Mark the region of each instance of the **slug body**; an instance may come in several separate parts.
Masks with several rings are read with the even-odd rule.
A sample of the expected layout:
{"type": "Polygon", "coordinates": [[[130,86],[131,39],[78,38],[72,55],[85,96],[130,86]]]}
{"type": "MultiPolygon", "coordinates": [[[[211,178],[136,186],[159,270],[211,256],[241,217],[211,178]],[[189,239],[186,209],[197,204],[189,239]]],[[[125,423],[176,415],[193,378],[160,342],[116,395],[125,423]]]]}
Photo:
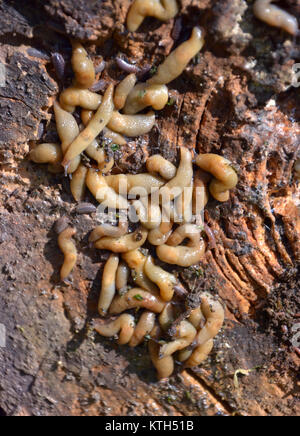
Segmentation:
{"type": "Polygon", "coordinates": [[[84,165],[80,164],[78,168],[73,175],[70,184],[71,191],[75,201],[79,202],[83,200],[84,198],[85,191],[86,185],[86,179],[88,171],[88,170],[84,165]]]}
{"type": "Polygon", "coordinates": [[[253,7],[253,10],[256,17],[261,20],[272,26],[280,28],[284,30],[292,35],[297,35],[299,32],[299,28],[297,18],[285,11],[275,5],[272,4],[272,0],[256,0],[256,1],[253,7]]]}
{"type": "Polygon", "coordinates": [[[171,82],[181,75],[191,60],[200,52],[203,47],[205,42],[203,32],[200,28],[196,27],[193,30],[193,31],[190,39],[182,44],[172,52],[166,59],[163,64],[159,65],[157,73],[147,82],[152,85],[156,84],[165,85],[171,82]]]}
{"type": "Polygon", "coordinates": [[[129,31],[133,32],[137,31],[147,16],[154,17],[162,21],[167,21],[172,18],[176,16],[179,10],[177,0],[134,0],[134,1],[129,11],[127,19],[127,26],[129,31]]]}
{"type": "Polygon", "coordinates": [[[92,60],[89,58],[87,53],[83,46],[79,43],[75,42],[71,45],[73,45],[73,53],[71,62],[73,69],[75,75],[76,85],[81,87],[87,89],[92,86],[95,81],[96,75],[94,66],[92,60]]]}
{"type": "Polygon", "coordinates": [[[69,165],[70,161],[75,158],[88,148],[87,147],[96,139],[96,137],[100,134],[104,128],[108,123],[112,115],[114,109],[113,98],[113,92],[114,88],[113,85],[110,85],[107,90],[103,98],[103,100],[99,108],[87,126],[73,142],[68,149],[66,153],[62,164],[65,166],[69,165]]]}
{"type": "Polygon", "coordinates": [[[138,308],[142,308],[146,309],[155,313],[161,313],[164,308],[165,304],[161,298],[157,295],[152,294],[140,288],[134,288],[129,291],[123,296],[116,296],[110,308],[110,314],[118,314],[123,312],[127,310],[138,308]]]}
{"type": "MultiPolygon", "coordinates": [[[[72,142],[76,139],[80,132],[76,120],[72,114],[64,110],[56,100],[54,103],[54,110],[56,122],[57,131],[61,142],[61,148],[64,156],[72,142]]],[[[79,165],[81,160],[80,156],[77,156],[70,164],[66,173],[70,174],[74,173],[77,169],[79,165]]]]}
{"type": "Polygon", "coordinates": [[[228,201],[230,193],[228,192],[236,186],[238,182],[238,178],[237,174],[231,165],[231,162],[224,158],[218,155],[214,154],[203,154],[197,156],[196,160],[196,164],[203,170],[212,174],[214,178],[211,182],[209,187],[211,195],[217,200],[221,202],[228,201]]]}
{"type": "Polygon", "coordinates": [[[115,253],[126,253],[130,251],[134,250],[140,247],[144,244],[146,240],[148,235],[148,231],[144,229],[137,229],[134,233],[128,234],[122,237],[118,238],[103,237],[102,239],[98,240],[95,244],[95,248],[103,250],[109,250],[115,253]]]}
{"type": "Polygon", "coordinates": [[[72,238],[76,233],[76,229],[75,229],[69,227],[59,234],[58,241],[59,246],[61,250],[64,255],[64,262],[60,272],[61,280],[63,281],[67,279],[71,273],[77,261],[77,250],[72,238]]]}
{"type": "Polygon", "coordinates": [[[119,337],[118,341],[119,345],[124,345],[128,343],[131,339],[134,333],[135,325],[135,320],[133,316],[128,314],[123,314],[114,321],[110,322],[104,324],[99,321],[95,323],[94,328],[101,336],[108,337],[112,337],[119,333],[119,337]]]}
{"type": "Polygon", "coordinates": [[[119,195],[111,188],[107,185],[106,178],[94,169],[89,169],[87,174],[86,183],[88,188],[97,201],[102,204],[113,209],[128,209],[129,205],[127,200],[123,197],[119,195]]]}
{"type": "Polygon", "coordinates": [[[157,173],[164,179],[169,181],[169,180],[173,179],[176,175],[177,169],[172,163],[165,159],[160,155],[152,155],[147,161],[146,166],[149,173],[157,173]]]}
{"type": "Polygon", "coordinates": [[[193,179],[193,174],[192,155],[190,151],[186,148],[182,147],[180,152],[181,154],[181,159],[179,167],[174,178],[161,188],[160,193],[163,203],[168,203],[175,198],[182,194],[182,193],[186,187],[190,187],[193,179]]]}
{"type": "Polygon", "coordinates": [[[116,277],[117,271],[119,264],[119,256],[112,254],[108,260],[104,268],[103,276],[102,281],[102,286],[99,300],[98,305],[98,310],[100,315],[102,316],[106,315],[115,295],[116,291],[116,277]]]}
{"type": "Polygon", "coordinates": [[[178,327],[175,337],[175,340],[164,345],[160,349],[159,357],[162,358],[173,355],[177,351],[181,350],[191,345],[196,336],[197,332],[193,325],[187,321],[182,321],[178,327]]]}
{"type": "Polygon", "coordinates": [[[145,272],[145,265],[147,258],[139,249],[135,249],[126,253],[122,255],[123,260],[124,260],[132,271],[132,277],[135,284],[140,287],[149,292],[153,292],[154,294],[158,294],[158,289],[155,285],[147,276],[145,272]]]}
{"type": "Polygon", "coordinates": [[[93,110],[91,111],[97,110],[102,101],[102,97],[98,94],[89,90],[79,88],[75,86],[71,86],[63,91],[60,96],[59,102],[62,108],[66,111],[72,113],[74,112],[77,106],[87,110],[93,110]]]}
{"type": "Polygon", "coordinates": [[[169,98],[169,93],[168,88],[164,85],[152,85],[143,83],[139,83],[132,89],[127,98],[126,103],[124,109],[125,114],[133,115],[138,113],[150,106],[156,110],[161,110],[165,107],[168,102],[169,98]]]}
{"type": "Polygon", "coordinates": [[[123,115],[116,111],[114,111],[110,120],[108,124],[108,128],[115,132],[122,134],[129,137],[135,137],[143,135],[150,132],[154,126],[156,120],[154,112],[150,112],[144,115],[123,115]]]}
{"type": "Polygon", "coordinates": [[[123,109],[126,103],[126,101],[131,92],[134,88],[137,81],[137,78],[135,74],[130,74],[116,87],[114,99],[115,108],[118,110],[123,109]]]}
{"type": "Polygon", "coordinates": [[[49,163],[52,164],[57,164],[61,162],[62,156],[62,152],[61,148],[59,144],[51,143],[45,143],[37,146],[36,148],[32,150],[30,154],[30,158],[33,162],[41,164],[49,163]]]}

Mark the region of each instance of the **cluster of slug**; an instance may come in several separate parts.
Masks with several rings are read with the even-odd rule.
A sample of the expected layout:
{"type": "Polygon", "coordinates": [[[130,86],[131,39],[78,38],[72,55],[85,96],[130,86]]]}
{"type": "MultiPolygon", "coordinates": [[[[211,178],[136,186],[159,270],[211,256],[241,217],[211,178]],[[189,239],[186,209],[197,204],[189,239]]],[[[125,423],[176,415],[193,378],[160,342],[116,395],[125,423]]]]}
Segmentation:
{"type": "MultiPolygon", "coordinates": [[[[199,215],[206,205],[210,194],[218,201],[228,201],[229,191],[237,185],[238,177],[230,162],[223,157],[213,154],[197,155],[193,161],[193,153],[183,146],[180,150],[180,162],[178,168],[158,154],[150,157],[146,162],[147,174],[109,174],[114,168],[114,161],[98,143],[99,134],[114,144],[127,145],[126,137],[136,137],[149,132],[155,124],[155,112],[142,113],[148,106],[155,110],[162,110],[168,102],[169,96],[167,85],[180,75],[194,56],[202,49],[204,42],[202,30],[196,27],[189,39],[174,50],[158,68],[156,74],[144,83],[138,83],[137,74],[131,73],[116,87],[110,83],[102,96],[97,92],[96,73],[94,64],[81,44],[73,41],[72,65],[75,77],[72,86],[62,91],[59,100],[54,103],[57,130],[61,143],[39,144],[30,154],[31,160],[37,163],[47,164],[50,172],[63,172],[70,177],[71,191],[76,202],[82,202],[87,187],[103,209],[117,210],[118,226],[106,223],[96,227],[90,235],[90,241],[98,250],[108,250],[112,252],[104,268],[102,284],[98,307],[100,316],[114,316],[113,320],[98,320],[95,324],[95,329],[101,336],[112,337],[119,334],[119,344],[128,344],[133,347],[148,339],[151,358],[160,378],[169,377],[174,371],[174,354],[178,352],[177,360],[184,363],[186,367],[196,366],[206,359],[213,346],[213,339],[219,331],[224,321],[224,311],[220,303],[207,293],[202,294],[199,306],[193,310],[185,307],[185,301],[188,295],[176,276],[158,266],[148,250],[143,247],[145,243],[155,246],[158,259],[168,264],[188,267],[198,264],[205,254],[206,244],[202,234],[205,227],[199,215]],[[130,230],[128,211],[134,209],[138,224],[135,230],[130,230]],[[75,110],[80,107],[81,125],[77,122],[75,110]],[[137,323],[135,321],[138,309],[144,309],[137,323]]],[[[59,246],[64,255],[64,262],[60,273],[62,282],[68,278],[77,263],[77,251],[73,238],[76,232],[63,217],[56,225],[59,246]]],[[[135,2],[128,16],[131,27],[140,25],[144,17],[150,14],[161,19],[168,19],[177,13],[177,2],[165,0],[163,9],[159,1],[145,2],[135,2]],[[151,3],[155,10],[143,9],[142,4],[151,3]]],[[[94,212],[96,207],[81,203],[78,207],[79,213],[94,212]]],[[[208,238],[213,238],[207,229],[208,238]]]]}
{"type": "Polygon", "coordinates": [[[151,360],[157,370],[159,379],[171,376],[174,370],[174,355],[178,352],[177,361],[182,363],[186,367],[192,367],[197,366],[206,359],[213,347],[213,338],[219,333],[224,321],[224,311],[222,305],[208,293],[202,294],[200,305],[193,310],[187,310],[186,316],[182,319],[187,291],[183,288],[175,275],[168,272],[156,265],[154,260],[147,250],[135,249],[130,251],[124,251],[120,258],[118,254],[112,254],[106,263],[103,274],[102,285],[98,306],[98,311],[101,316],[109,315],[115,317],[107,322],[103,319],[95,321],[94,328],[101,336],[110,337],[118,336],[118,343],[122,345],[127,344],[131,347],[136,347],[144,341],[148,341],[151,360]],[[133,283],[136,288],[129,285],[130,275],[133,283]],[[140,316],[138,314],[141,309],[143,310],[140,316]],[[138,315],[140,320],[135,322],[138,315]],[[133,311],[130,313],[123,313],[127,311],[133,311]]]}

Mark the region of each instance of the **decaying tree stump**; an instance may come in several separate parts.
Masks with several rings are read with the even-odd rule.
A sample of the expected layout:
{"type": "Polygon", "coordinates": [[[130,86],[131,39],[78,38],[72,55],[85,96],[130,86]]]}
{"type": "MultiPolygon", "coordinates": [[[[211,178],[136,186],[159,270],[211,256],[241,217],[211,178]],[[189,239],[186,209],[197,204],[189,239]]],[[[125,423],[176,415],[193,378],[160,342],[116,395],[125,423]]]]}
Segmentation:
{"type": "MultiPolygon", "coordinates": [[[[300,148],[299,90],[291,87],[293,63],[300,62],[300,49],[295,39],[254,19],[251,3],[243,0],[182,0],[182,29],[177,42],[171,38],[175,22],[163,23],[147,18],[138,33],[129,35],[124,24],[130,0],[48,0],[9,0],[0,2],[0,61],[6,66],[6,86],[0,89],[0,150],[1,180],[0,201],[0,323],[6,327],[6,348],[0,348],[0,405],[3,415],[213,415],[217,414],[268,415],[299,415],[297,371],[299,367],[299,355],[292,344],[293,328],[299,321],[299,267],[300,253],[299,186],[293,174],[293,166],[300,148]],[[172,104],[159,114],[157,127],[147,136],[123,149],[116,157],[121,170],[136,172],[143,170],[147,156],[158,151],[175,163],[178,147],[184,145],[199,152],[216,152],[233,161],[240,175],[240,182],[228,203],[220,204],[211,200],[206,211],[207,223],[215,233],[217,248],[209,250],[200,267],[181,272],[181,278],[193,293],[205,289],[220,296],[227,306],[227,320],[209,360],[196,371],[180,372],[165,383],[157,383],[154,370],[143,348],[131,350],[95,335],[88,326],[96,313],[96,303],[100,288],[101,268],[107,256],[96,253],[88,247],[86,235],[94,227],[92,218],[72,215],[73,204],[66,178],[47,174],[45,169],[28,162],[27,153],[38,139],[55,139],[52,105],[61,85],[57,80],[50,59],[51,52],[57,51],[70,61],[70,37],[79,39],[87,45],[96,63],[103,56],[109,64],[104,77],[119,81],[123,73],[115,66],[115,56],[120,53],[142,65],[158,65],[173,47],[185,39],[195,24],[203,25],[207,33],[205,50],[172,85],[172,104]],[[62,260],[53,229],[55,220],[67,213],[78,229],[77,242],[81,257],[70,286],[59,285],[59,268],[62,260]],[[248,377],[240,375],[238,388],[233,382],[235,371],[250,370],[248,377]]],[[[293,13],[297,13],[296,1],[288,0],[287,5],[293,13]]]]}

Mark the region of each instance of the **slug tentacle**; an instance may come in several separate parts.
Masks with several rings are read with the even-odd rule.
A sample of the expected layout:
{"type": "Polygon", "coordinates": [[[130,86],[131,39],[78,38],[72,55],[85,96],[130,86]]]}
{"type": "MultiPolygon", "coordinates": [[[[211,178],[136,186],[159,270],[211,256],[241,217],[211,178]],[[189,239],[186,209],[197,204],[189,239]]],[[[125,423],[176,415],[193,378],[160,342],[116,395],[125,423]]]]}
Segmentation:
{"type": "Polygon", "coordinates": [[[62,158],[62,152],[61,148],[59,144],[51,143],[43,143],[45,144],[40,144],[36,147],[30,153],[30,160],[31,160],[36,163],[43,164],[49,163],[50,164],[58,164],[61,162],[62,158]]]}
{"type": "Polygon", "coordinates": [[[154,294],[158,293],[158,289],[156,285],[148,278],[145,272],[145,265],[147,258],[139,249],[137,249],[128,252],[122,255],[122,259],[127,263],[129,267],[132,271],[132,278],[135,284],[139,286],[149,292],[153,292],[154,294]]]}
{"type": "MultiPolygon", "coordinates": [[[[56,122],[56,126],[59,137],[61,141],[61,149],[64,156],[72,142],[76,139],[80,132],[77,122],[74,116],[70,113],[61,108],[60,104],[56,100],[54,103],[54,110],[56,122]]],[[[67,171],[68,175],[74,173],[77,169],[79,165],[81,160],[80,156],[77,156],[69,165],[67,171]]]]}

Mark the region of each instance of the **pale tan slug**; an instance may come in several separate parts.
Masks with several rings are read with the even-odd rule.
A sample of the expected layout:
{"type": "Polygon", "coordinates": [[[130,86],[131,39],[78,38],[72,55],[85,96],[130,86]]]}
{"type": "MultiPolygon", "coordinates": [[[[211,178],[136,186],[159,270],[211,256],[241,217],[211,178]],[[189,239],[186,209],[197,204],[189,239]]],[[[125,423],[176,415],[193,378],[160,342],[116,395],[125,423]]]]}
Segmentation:
{"type": "MultiPolygon", "coordinates": [[[[207,359],[209,355],[213,348],[214,342],[212,339],[201,345],[200,345],[194,350],[186,361],[184,366],[186,367],[184,368],[192,368],[198,366],[207,359]]],[[[183,357],[182,355],[181,358],[183,357]]]]}
{"type": "Polygon", "coordinates": [[[82,108],[88,110],[94,111],[98,109],[102,101],[102,97],[98,94],[93,92],[86,89],[81,89],[75,86],[71,86],[63,91],[60,96],[59,102],[61,107],[66,111],[72,113],[74,112],[77,106],[82,108]]]}
{"type": "Polygon", "coordinates": [[[63,163],[62,163],[64,167],[68,166],[71,161],[87,149],[87,148],[96,138],[102,131],[109,121],[114,110],[113,97],[114,86],[110,84],[103,98],[103,100],[99,108],[87,126],[79,135],[70,146],[67,151],[64,157],[63,163]]]}
{"type": "Polygon", "coordinates": [[[62,153],[61,147],[59,144],[51,143],[43,143],[45,144],[40,144],[36,147],[30,153],[30,160],[31,160],[36,163],[43,164],[49,163],[54,164],[58,164],[61,162],[63,154],[62,153]]]}
{"type": "Polygon", "coordinates": [[[141,316],[138,322],[134,331],[134,333],[129,343],[130,348],[131,347],[135,347],[142,343],[145,338],[145,336],[149,335],[152,331],[155,325],[156,316],[153,312],[147,311],[145,311],[141,316]]]}
{"type": "Polygon", "coordinates": [[[119,110],[123,109],[126,103],[126,101],[129,95],[134,88],[136,84],[137,80],[137,78],[135,74],[130,74],[117,86],[115,91],[114,100],[115,107],[118,111],[119,110]]]}
{"type": "Polygon", "coordinates": [[[123,135],[120,134],[111,130],[106,127],[106,128],[103,129],[103,134],[104,138],[108,139],[108,140],[112,141],[113,144],[118,144],[116,145],[122,146],[127,144],[127,142],[123,135]]]}
{"type": "Polygon", "coordinates": [[[205,42],[203,30],[197,27],[195,27],[189,40],[185,42],[175,49],[158,68],[157,73],[147,82],[152,85],[155,84],[163,84],[165,85],[171,82],[181,75],[191,60],[200,52],[203,47],[205,42]]]}
{"type": "Polygon", "coordinates": [[[126,262],[132,271],[132,277],[135,284],[140,287],[147,291],[155,293],[154,294],[158,293],[158,289],[156,285],[150,280],[148,278],[144,270],[145,263],[148,258],[138,249],[127,252],[122,255],[122,259],[126,262]]]}
{"type": "Polygon", "coordinates": [[[202,302],[201,303],[201,310],[206,320],[205,326],[201,329],[197,335],[196,340],[197,345],[202,345],[214,338],[219,332],[224,322],[225,315],[223,307],[220,302],[213,298],[209,293],[206,292],[201,295],[202,302]]]}
{"type": "Polygon", "coordinates": [[[207,173],[197,168],[194,174],[194,180],[193,203],[193,212],[194,216],[198,216],[203,210],[207,204],[209,200],[209,194],[208,185],[212,177],[207,173]]]}
{"type": "Polygon", "coordinates": [[[157,173],[164,179],[169,181],[169,180],[173,179],[176,175],[177,169],[172,163],[165,159],[160,155],[153,155],[147,160],[146,165],[147,169],[149,173],[157,173]]]}
{"type": "Polygon", "coordinates": [[[203,327],[205,324],[206,319],[202,311],[200,306],[193,310],[188,318],[188,320],[197,330],[203,327]]]}
{"type": "Polygon", "coordinates": [[[145,173],[135,175],[129,174],[125,174],[108,176],[105,178],[108,185],[112,188],[118,193],[128,193],[132,195],[137,194],[140,196],[147,196],[164,185],[165,183],[162,179],[154,175],[149,174],[145,173]]]}
{"type": "Polygon", "coordinates": [[[106,158],[106,154],[104,149],[100,147],[98,142],[96,139],[86,148],[85,152],[91,159],[95,160],[98,164],[98,169],[102,171],[103,166],[105,163],[106,158]]]}
{"type": "Polygon", "coordinates": [[[173,302],[170,302],[166,304],[164,309],[159,316],[159,323],[161,328],[166,332],[172,325],[176,319],[175,314],[174,305],[171,303],[173,302]]]}
{"type": "Polygon", "coordinates": [[[189,246],[192,244],[190,243],[186,246],[182,246],[172,247],[168,245],[162,245],[157,247],[156,252],[159,259],[166,263],[180,266],[185,267],[189,267],[197,264],[203,259],[205,252],[206,246],[202,238],[196,246],[189,246]]]}
{"type": "MultiPolygon", "coordinates": [[[[204,327],[206,320],[201,310],[201,306],[192,311],[189,317],[188,316],[188,320],[195,328],[195,329],[199,331],[200,329],[204,327]]],[[[211,350],[211,348],[206,346],[206,343],[205,346],[201,346],[197,347],[194,357],[198,356],[199,362],[199,364],[204,360],[206,359],[211,350]],[[204,351],[209,350],[207,354],[207,355],[203,356],[203,351],[206,352],[204,351]]],[[[188,360],[191,356],[193,354],[193,350],[189,347],[179,352],[178,357],[178,361],[180,362],[184,362],[188,360]]],[[[213,340],[211,345],[213,346],[213,340]]]]}
{"type": "Polygon", "coordinates": [[[82,108],[81,115],[81,119],[84,126],[87,126],[89,122],[90,122],[93,117],[95,112],[91,110],[83,109],[82,108]]]}
{"type": "MultiPolygon", "coordinates": [[[[108,161],[105,151],[99,144],[96,139],[86,148],[85,152],[87,155],[98,163],[98,169],[104,174],[108,172],[113,168],[114,164],[114,159],[112,156],[108,161]]],[[[125,138],[124,140],[121,135],[113,132],[106,128],[103,128],[103,134],[109,139],[113,137],[116,143],[122,145],[126,144],[125,138]]],[[[84,126],[87,126],[91,120],[94,114],[94,111],[82,111],[81,116],[84,126]]]]}
{"type": "Polygon", "coordinates": [[[187,347],[192,344],[196,337],[197,331],[194,326],[190,323],[184,319],[179,325],[176,330],[175,339],[172,341],[161,346],[159,352],[159,358],[164,358],[172,355],[176,352],[181,350],[187,347]]]}
{"type": "Polygon", "coordinates": [[[178,283],[177,279],[173,274],[169,273],[158,266],[156,266],[152,257],[149,255],[145,263],[144,270],[149,279],[156,284],[159,288],[161,297],[164,301],[168,302],[172,300],[174,293],[174,288],[178,283]]]}
{"type": "Polygon", "coordinates": [[[181,195],[175,199],[174,210],[176,217],[177,222],[188,223],[190,223],[193,219],[193,194],[194,190],[193,187],[193,183],[192,181],[190,186],[183,189],[182,195],[181,195]]]}
{"type": "Polygon", "coordinates": [[[103,250],[109,250],[115,253],[126,253],[141,247],[145,242],[149,232],[145,229],[141,228],[132,233],[119,238],[104,237],[95,243],[95,248],[103,250]]]}
{"type": "Polygon", "coordinates": [[[142,115],[123,115],[116,111],[114,111],[110,120],[108,124],[108,128],[115,132],[122,134],[129,137],[136,137],[141,136],[150,132],[154,126],[156,121],[155,114],[152,110],[146,114],[142,115]]]}
{"type": "Polygon", "coordinates": [[[110,307],[114,297],[116,293],[116,277],[117,271],[119,264],[119,256],[112,254],[105,265],[103,273],[101,291],[98,304],[98,311],[101,316],[106,315],[110,307]]]}
{"type": "Polygon", "coordinates": [[[161,313],[164,308],[166,303],[162,300],[158,294],[155,295],[140,288],[133,288],[124,295],[115,297],[111,305],[109,312],[112,314],[117,314],[122,313],[127,310],[139,308],[143,308],[158,314],[161,313]]]}
{"type": "Polygon", "coordinates": [[[88,56],[88,54],[82,45],[78,42],[73,42],[72,44],[73,50],[72,57],[71,61],[73,70],[75,75],[75,81],[76,85],[84,89],[88,89],[94,84],[96,77],[95,69],[94,65],[92,61],[88,56]]]}
{"type": "Polygon", "coordinates": [[[86,188],[86,179],[88,171],[87,167],[83,166],[85,165],[80,164],[77,170],[73,173],[72,178],[70,182],[70,188],[75,201],[79,202],[83,200],[86,188]]]}
{"type": "Polygon", "coordinates": [[[150,357],[153,364],[157,371],[158,379],[161,380],[168,378],[173,374],[174,370],[174,360],[172,356],[168,356],[164,358],[160,358],[159,354],[160,346],[157,342],[161,336],[161,329],[156,325],[151,333],[151,337],[154,340],[150,340],[148,346],[150,357]]]}
{"type": "Polygon", "coordinates": [[[133,202],[132,205],[134,208],[141,223],[146,229],[151,230],[158,228],[161,224],[162,218],[161,210],[159,204],[155,204],[155,202],[153,202],[147,197],[141,197],[140,199],[133,202]]]}
{"type": "Polygon", "coordinates": [[[133,115],[138,113],[142,111],[147,107],[151,107],[155,110],[162,110],[167,104],[169,100],[169,93],[168,88],[164,85],[152,85],[144,83],[138,83],[132,90],[129,94],[127,98],[126,103],[124,107],[124,113],[129,115],[133,115]]]}
{"type": "Polygon", "coordinates": [[[108,337],[113,337],[119,333],[118,345],[123,345],[128,344],[134,333],[135,325],[135,320],[133,316],[128,314],[123,314],[115,320],[104,323],[98,320],[94,322],[94,328],[101,336],[108,337]]]}
{"type": "MultiPolygon", "coordinates": [[[[115,144],[122,146],[127,144],[127,142],[123,136],[117,133],[112,131],[106,127],[103,130],[103,135],[106,139],[110,140],[115,144]]],[[[81,117],[84,127],[85,125],[86,127],[93,117],[94,113],[94,111],[84,110],[83,109],[81,113],[81,117]]]]}
{"type": "Polygon", "coordinates": [[[177,358],[178,362],[186,362],[191,356],[193,352],[194,351],[190,348],[192,347],[188,347],[178,352],[177,358]]]}
{"type": "MultiPolygon", "coordinates": [[[[69,147],[79,134],[80,133],[78,125],[76,120],[74,116],[70,113],[62,109],[58,102],[56,100],[54,103],[54,110],[56,122],[56,126],[59,137],[61,141],[61,148],[64,156],[69,147]]],[[[77,156],[70,164],[68,168],[68,174],[74,173],[77,169],[79,165],[81,160],[80,156],[77,156]]]]}
{"type": "Polygon", "coordinates": [[[180,150],[181,158],[179,167],[174,178],[169,181],[166,185],[161,188],[160,193],[162,201],[162,204],[167,203],[182,194],[185,187],[190,187],[193,179],[193,175],[192,154],[187,148],[183,147],[180,150]]]}
{"type": "Polygon", "coordinates": [[[193,224],[184,224],[177,228],[172,234],[169,238],[167,242],[167,245],[174,247],[176,247],[180,245],[185,239],[189,239],[190,241],[190,246],[196,246],[199,244],[201,237],[201,232],[198,226],[193,224]]]}
{"type": "Polygon", "coordinates": [[[123,261],[119,264],[116,277],[116,287],[119,293],[119,295],[122,295],[129,290],[128,287],[128,283],[130,275],[130,270],[127,264],[123,261]]]}
{"type": "Polygon", "coordinates": [[[172,233],[173,223],[169,222],[162,222],[159,228],[150,231],[148,235],[148,240],[151,244],[155,246],[159,246],[165,244],[166,244],[167,239],[168,240],[172,233]]]}
{"type": "Polygon", "coordinates": [[[58,242],[60,249],[64,255],[64,262],[60,272],[60,276],[62,281],[66,280],[68,278],[76,264],[77,260],[77,250],[72,238],[76,233],[76,229],[69,227],[63,231],[59,234],[58,238],[58,242]]]}
{"type": "Polygon", "coordinates": [[[273,0],[256,0],[253,9],[255,16],[259,19],[263,21],[272,26],[280,28],[293,35],[299,35],[299,28],[297,18],[275,5],[271,4],[273,0]]]}
{"type": "Polygon", "coordinates": [[[209,187],[211,195],[217,200],[221,202],[228,201],[229,199],[231,189],[235,188],[238,182],[238,177],[236,171],[232,167],[231,162],[224,158],[218,155],[214,154],[202,154],[197,156],[196,160],[196,164],[203,170],[212,174],[214,178],[211,182],[209,187]]]}
{"type": "Polygon", "coordinates": [[[134,0],[127,17],[127,25],[129,32],[136,32],[143,22],[145,18],[149,16],[154,17],[162,21],[167,21],[176,16],[179,11],[177,0],[134,0]]]}
{"type": "Polygon", "coordinates": [[[127,234],[128,230],[128,221],[126,220],[121,219],[117,227],[106,223],[96,227],[92,232],[89,238],[89,242],[95,242],[102,238],[102,237],[107,236],[115,238],[119,238],[127,234]]]}
{"type": "Polygon", "coordinates": [[[105,203],[106,207],[113,209],[128,209],[129,205],[127,200],[123,197],[117,194],[112,188],[108,186],[106,181],[106,177],[102,176],[100,173],[93,169],[89,169],[86,180],[87,187],[99,203],[105,203]]]}

